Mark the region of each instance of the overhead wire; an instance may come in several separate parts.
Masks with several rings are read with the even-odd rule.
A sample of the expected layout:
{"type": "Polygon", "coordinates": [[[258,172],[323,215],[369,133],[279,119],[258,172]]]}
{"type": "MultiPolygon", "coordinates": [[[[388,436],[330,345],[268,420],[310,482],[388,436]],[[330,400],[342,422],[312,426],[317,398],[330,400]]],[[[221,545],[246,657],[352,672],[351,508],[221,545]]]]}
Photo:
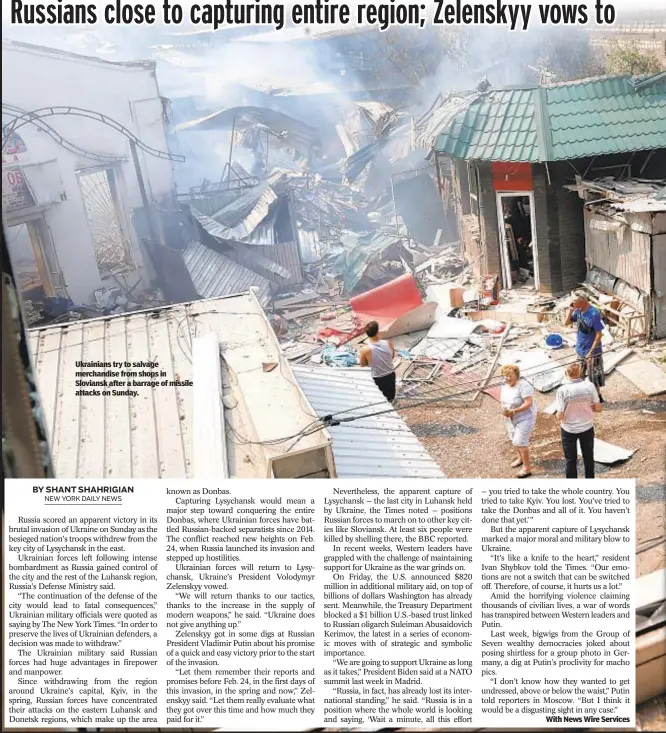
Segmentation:
{"type": "MultiPolygon", "coordinates": [[[[416,404],[401,406],[401,410],[405,410],[435,401],[445,400],[474,392],[478,392],[481,388],[478,378],[470,380],[461,380],[454,386],[436,387],[422,392],[422,396],[439,395],[432,399],[420,399],[416,404]],[[470,388],[451,392],[447,390],[470,384],[470,388]]],[[[570,354],[560,359],[552,359],[558,363],[553,366],[526,375],[526,378],[544,375],[580,361],[580,357],[570,354]]],[[[386,400],[382,399],[375,402],[363,404],[332,413],[325,417],[333,417],[385,404],[386,400]]],[[[484,390],[492,387],[499,386],[503,383],[503,377],[493,377],[483,388],[484,390]]],[[[359,415],[354,419],[361,419],[379,414],[384,414],[393,410],[392,406],[387,410],[376,413],[359,415]]],[[[612,353],[620,347],[611,347],[604,353],[612,353]]]]}
{"type": "MultiPolygon", "coordinates": [[[[396,410],[392,405],[383,410],[340,418],[338,416],[386,404],[386,399],[384,398],[376,402],[368,403],[332,413],[321,417],[310,426],[304,427],[298,434],[272,442],[284,442],[296,437],[296,442],[325,428],[391,413],[396,410]]],[[[458,383],[473,385],[469,388],[447,394],[442,394],[442,389],[449,389],[448,387],[429,390],[425,392],[426,398],[410,405],[401,406],[402,411],[442,401],[474,392],[478,392],[481,388],[479,379],[458,383]],[[434,393],[438,396],[428,397],[434,393]]],[[[541,370],[529,376],[543,375],[580,361],[580,357],[576,354],[556,359],[557,365],[541,370]]],[[[498,383],[492,385],[488,383],[483,389],[501,384],[504,378],[498,377],[493,380],[498,383]]],[[[606,353],[612,353],[620,347],[618,346],[607,349],[606,353]]]]}
{"type": "MultiPolygon", "coordinates": [[[[232,430],[238,440],[234,441],[237,445],[277,445],[293,440],[298,441],[336,423],[354,421],[379,416],[395,411],[393,405],[384,410],[338,419],[341,415],[364,410],[386,404],[386,400],[383,398],[376,401],[358,405],[318,417],[292,435],[261,441],[248,440],[232,430]]],[[[455,386],[447,385],[424,390],[419,400],[409,405],[403,405],[399,408],[403,411],[438,402],[442,402],[474,392],[478,392],[481,388],[479,377],[467,380],[459,380],[455,386]],[[470,388],[457,389],[466,386],[470,388]]],[[[527,376],[544,375],[581,360],[577,354],[570,354],[559,359],[551,359],[558,363],[527,376]]],[[[188,357],[183,345],[191,346],[183,336],[181,321],[177,329],[177,342],[187,359],[188,357]]],[[[502,384],[502,377],[494,377],[482,388],[485,390],[502,384]]],[[[604,350],[605,354],[612,353],[624,347],[618,344],[604,350]]],[[[130,316],[139,315],[152,316],[150,309],[130,314],[130,316]]],[[[61,350],[61,346],[51,349],[39,350],[37,355],[61,350]]],[[[242,312],[237,315],[260,315],[255,312],[242,312]]],[[[107,338],[103,336],[87,340],[91,341],[107,338]]],[[[79,345],[66,343],[65,347],[79,345]]],[[[145,329],[144,324],[137,331],[145,329]]],[[[135,329],[126,329],[128,333],[135,329]]],[[[290,383],[295,384],[291,379],[290,383]]]]}

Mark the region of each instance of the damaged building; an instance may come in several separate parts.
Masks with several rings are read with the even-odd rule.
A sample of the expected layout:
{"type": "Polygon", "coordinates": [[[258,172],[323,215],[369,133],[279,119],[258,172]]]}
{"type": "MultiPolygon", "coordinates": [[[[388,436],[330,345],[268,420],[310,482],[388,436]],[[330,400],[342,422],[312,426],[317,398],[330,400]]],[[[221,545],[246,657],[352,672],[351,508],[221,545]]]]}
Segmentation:
{"type": "Polygon", "coordinates": [[[389,475],[395,477],[443,477],[439,468],[398,414],[389,406],[378,416],[377,404],[382,398],[367,369],[352,370],[347,376],[326,367],[291,367],[254,292],[234,295],[30,330],[29,339],[56,475],[74,478],[346,478],[389,475]],[[133,385],[137,378],[122,379],[128,395],[93,395],[92,382],[114,381],[105,376],[93,376],[94,364],[103,375],[108,362],[133,362],[162,371],[171,384],[157,388],[133,385]],[[328,429],[323,425],[325,416],[340,412],[354,420],[328,429]],[[74,385],[82,363],[87,364],[88,391],[74,385]]]}
{"type": "Polygon", "coordinates": [[[486,83],[471,94],[448,98],[421,123],[425,129],[435,130],[433,152],[435,160],[450,160],[454,203],[465,257],[480,275],[500,273],[505,289],[524,282],[549,295],[569,290],[586,278],[585,231],[584,212],[581,200],[567,188],[579,178],[592,179],[603,176],[660,178],[666,168],[666,73],[639,77],[619,75],[541,86],[495,89],[486,83]]]}
{"type": "Polygon", "coordinates": [[[587,279],[605,298],[606,317],[612,324],[626,322],[627,337],[645,335],[660,338],[666,337],[666,179],[655,181],[605,178],[597,181],[580,180],[575,187],[584,202],[585,244],[585,256],[588,269],[587,279]]]}
{"type": "Polygon", "coordinates": [[[66,298],[78,304],[95,302],[94,292],[112,286],[132,293],[133,298],[150,287],[154,272],[148,255],[132,223],[132,211],[144,204],[141,186],[148,201],[165,204],[173,199],[175,188],[172,161],[167,153],[168,102],[159,93],[154,62],[111,62],[33,45],[3,40],[3,207],[10,247],[29,298],[66,298]]]}

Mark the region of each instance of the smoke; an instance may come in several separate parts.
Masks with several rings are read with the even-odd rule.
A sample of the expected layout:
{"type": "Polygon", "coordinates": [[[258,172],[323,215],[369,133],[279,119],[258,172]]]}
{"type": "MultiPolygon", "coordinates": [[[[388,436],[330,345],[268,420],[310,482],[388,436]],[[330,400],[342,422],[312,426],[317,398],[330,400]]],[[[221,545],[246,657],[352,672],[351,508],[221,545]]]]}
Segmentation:
{"type": "MultiPolygon", "coordinates": [[[[493,86],[532,84],[541,80],[560,81],[597,74],[602,71],[590,46],[587,30],[534,27],[524,34],[486,27],[469,29],[429,27],[425,29],[394,28],[383,33],[366,30],[350,36],[318,41],[294,40],[295,36],[305,37],[304,29],[286,28],[266,43],[267,28],[227,28],[215,33],[192,33],[203,29],[186,25],[176,26],[155,26],[72,28],[4,26],[3,36],[112,60],[155,58],[161,94],[172,99],[175,123],[189,121],[223,109],[240,106],[263,106],[278,110],[320,130],[326,163],[332,165],[347,154],[335,128],[352,119],[359,101],[378,99],[415,117],[429,107],[438,94],[473,89],[486,76],[493,86]]],[[[179,133],[172,142],[188,163],[175,166],[180,188],[186,189],[206,179],[218,182],[229,159],[231,137],[229,130],[179,133]]],[[[234,143],[233,161],[250,170],[254,162],[252,152],[234,143]]],[[[616,2],[619,21],[626,21],[638,9],[633,2],[616,2]]],[[[317,36],[322,29],[312,28],[310,35],[317,36]]]]}

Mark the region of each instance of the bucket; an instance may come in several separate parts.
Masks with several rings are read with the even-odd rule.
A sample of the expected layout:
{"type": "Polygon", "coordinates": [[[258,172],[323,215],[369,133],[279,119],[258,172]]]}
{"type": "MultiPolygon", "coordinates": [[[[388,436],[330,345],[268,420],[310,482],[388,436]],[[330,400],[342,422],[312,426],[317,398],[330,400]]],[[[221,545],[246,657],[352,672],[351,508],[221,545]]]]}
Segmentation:
{"type": "Polygon", "coordinates": [[[563,345],[563,337],[559,334],[549,334],[545,340],[546,345],[550,348],[555,349],[561,348],[563,345]]]}

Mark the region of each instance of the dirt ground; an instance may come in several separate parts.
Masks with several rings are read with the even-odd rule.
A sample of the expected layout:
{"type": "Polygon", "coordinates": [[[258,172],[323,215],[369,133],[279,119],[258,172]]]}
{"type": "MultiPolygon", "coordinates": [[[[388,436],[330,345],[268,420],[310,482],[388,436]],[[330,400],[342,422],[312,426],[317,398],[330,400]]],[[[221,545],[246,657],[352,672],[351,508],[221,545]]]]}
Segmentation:
{"type": "MultiPolygon", "coordinates": [[[[666,567],[666,545],[662,542],[652,547],[659,538],[663,539],[666,516],[666,395],[647,399],[622,375],[615,371],[608,376],[603,394],[606,402],[603,413],[597,416],[595,427],[597,438],[637,452],[627,462],[610,467],[597,464],[597,478],[637,478],[637,543],[639,551],[636,570],[639,576],[666,567]]],[[[401,400],[398,410],[449,478],[511,478],[517,473],[509,466],[516,456],[507,436],[499,403],[489,395],[482,394],[475,407],[452,407],[443,402],[411,407],[417,400],[401,400]],[[449,435],[433,436],[423,435],[437,430],[439,426],[450,426],[449,435]]],[[[556,417],[543,414],[542,410],[553,402],[555,392],[544,394],[536,392],[536,400],[539,412],[531,442],[534,478],[564,478],[564,466],[559,427],[556,417]]]]}

